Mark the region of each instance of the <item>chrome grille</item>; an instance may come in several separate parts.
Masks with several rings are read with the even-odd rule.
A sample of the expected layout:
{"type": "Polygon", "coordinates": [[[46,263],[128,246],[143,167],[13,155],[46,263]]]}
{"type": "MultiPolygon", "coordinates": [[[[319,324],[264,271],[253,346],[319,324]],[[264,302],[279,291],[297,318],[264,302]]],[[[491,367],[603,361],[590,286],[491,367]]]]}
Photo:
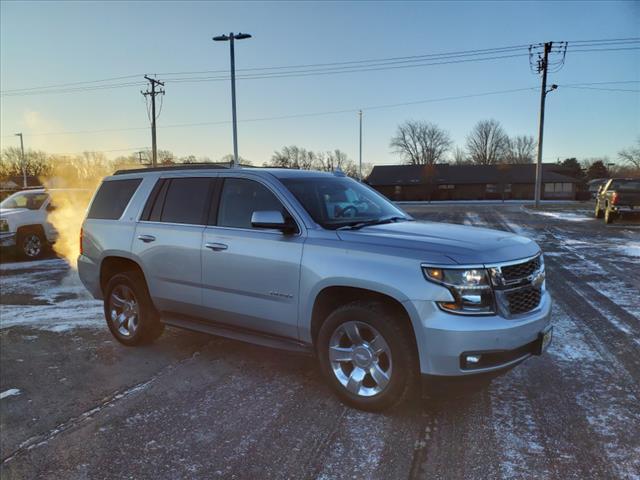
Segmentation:
{"type": "Polygon", "coordinates": [[[528,312],[536,308],[540,302],[542,293],[540,287],[528,286],[529,287],[520,288],[506,293],[506,297],[508,302],[510,312],[512,315],[524,313],[528,312]]]}
{"type": "Polygon", "coordinates": [[[526,262],[514,265],[502,266],[501,271],[503,279],[508,282],[514,280],[526,278],[533,274],[535,272],[540,269],[541,262],[540,261],[540,256],[539,256],[526,262]]]}

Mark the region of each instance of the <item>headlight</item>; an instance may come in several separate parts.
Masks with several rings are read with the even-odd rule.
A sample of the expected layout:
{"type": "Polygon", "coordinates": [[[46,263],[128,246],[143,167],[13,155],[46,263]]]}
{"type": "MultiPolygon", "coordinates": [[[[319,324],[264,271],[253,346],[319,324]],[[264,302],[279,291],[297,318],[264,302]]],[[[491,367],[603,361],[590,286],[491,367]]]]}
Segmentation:
{"type": "Polygon", "coordinates": [[[428,280],[448,288],[454,298],[454,302],[437,302],[440,308],[446,311],[454,313],[472,315],[492,314],[496,312],[494,295],[487,270],[483,268],[469,269],[444,268],[423,266],[423,272],[428,280]]]}
{"type": "Polygon", "coordinates": [[[6,219],[0,219],[0,232],[7,232],[9,231],[9,227],[8,223],[6,219]]]}

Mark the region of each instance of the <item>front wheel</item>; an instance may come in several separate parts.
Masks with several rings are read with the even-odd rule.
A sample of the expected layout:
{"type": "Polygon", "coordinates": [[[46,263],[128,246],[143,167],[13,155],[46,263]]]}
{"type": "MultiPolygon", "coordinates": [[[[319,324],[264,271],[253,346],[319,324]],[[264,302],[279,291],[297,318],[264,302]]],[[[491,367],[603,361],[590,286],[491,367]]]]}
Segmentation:
{"type": "Polygon", "coordinates": [[[162,334],[164,327],[159,320],[159,316],[153,305],[148,292],[144,278],[140,273],[133,271],[127,271],[113,276],[108,282],[104,298],[104,308],[106,320],[109,328],[114,337],[121,343],[128,346],[133,346],[152,342],[162,334]]]}
{"type": "Polygon", "coordinates": [[[409,396],[416,385],[418,371],[414,343],[401,318],[395,316],[382,304],[375,302],[355,302],[339,308],[332,313],[321,326],[317,342],[317,350],[323,374],[337,395],[347,404],[360,409],[370,411],[380,411],[398,403],[409,396]]]}
{"type": "Polygon", "coordinates": [[[30,260],[35,260],[41,258],[45,251],[46,241],[42,235],[35,231],[29,231],[24,233],[19,233],[17,240],[17,245],[20,255],[24,258],[30,260]]]}

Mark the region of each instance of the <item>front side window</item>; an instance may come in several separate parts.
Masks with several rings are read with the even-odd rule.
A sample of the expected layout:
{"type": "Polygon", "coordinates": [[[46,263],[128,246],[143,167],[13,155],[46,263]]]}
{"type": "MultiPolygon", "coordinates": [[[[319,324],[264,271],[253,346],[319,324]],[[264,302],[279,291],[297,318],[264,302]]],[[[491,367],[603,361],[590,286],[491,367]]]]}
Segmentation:
{"type": "Polygon", "coordinates": [[[289,215],[282,204],[271,191],[261,184],[252,180],[236,178],[226,178],[224,182],[220,198],[217,226],[252,229],[251,220],[252,214],[257,211],[280,211],[286,219],[289,215]]]}
{"type": "Polygon", "coordinates": [[[35,193],[17,193],[10,196],[0,203],[0,208],[6,209],[25,208],[31,210],[39,210],[48,197],[48,194],[40,192],[35,193]]]}
{"type": "Polygon", "coordinates": [[[309,177],[305,178],[287,178],[280,180],[288,188],[314,220],[325,228],[332,229],[364,222],[381,222],[387,219],[408,219],[404,213],[380,195],[360,183],[345,177],[309,177]]]}

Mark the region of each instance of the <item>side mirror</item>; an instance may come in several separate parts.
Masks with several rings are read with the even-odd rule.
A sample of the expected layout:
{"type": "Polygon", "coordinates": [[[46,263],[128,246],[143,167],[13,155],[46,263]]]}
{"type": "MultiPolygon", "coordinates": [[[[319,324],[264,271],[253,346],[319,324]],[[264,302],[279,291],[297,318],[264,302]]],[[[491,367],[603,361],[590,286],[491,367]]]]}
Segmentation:
{"type": "Polygon", "coordinates": [[[51,204],[47,205],[46,210],[49,212],[55,211],[57,207],[54,205],[50,203],[51,204]]]}
{"type": "Polygon", "coordinates": [[[290,220],[286,220],[280,211],[256,211],[252,213],[251,222],[253,228],[270,229],[276,229],[281,231],[284,233],[291,233],[295,232],[297,228],[294,222],[290,220]]]}

